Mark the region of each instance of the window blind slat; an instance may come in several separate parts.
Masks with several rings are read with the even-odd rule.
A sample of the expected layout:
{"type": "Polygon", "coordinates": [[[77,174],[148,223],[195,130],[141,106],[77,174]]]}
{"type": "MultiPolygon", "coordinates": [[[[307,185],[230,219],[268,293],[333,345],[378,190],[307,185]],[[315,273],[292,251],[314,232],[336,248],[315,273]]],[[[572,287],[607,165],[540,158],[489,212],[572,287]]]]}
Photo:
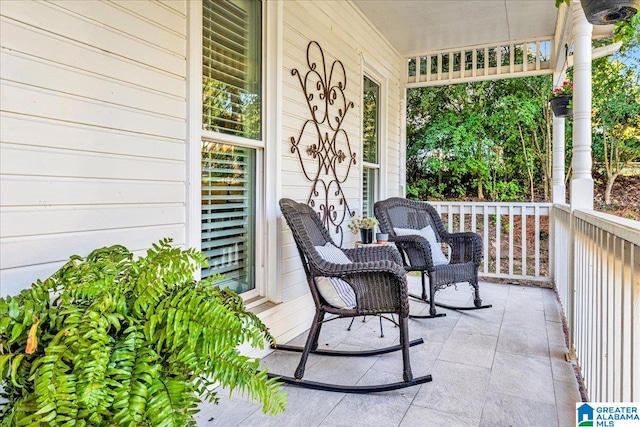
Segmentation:
{"type": "Polygon", "coordinates": [[[255,173],[255,151],[256,150],[203,140],[202,144],[201,227],[201,249],[211,266],[202,270],[202,277],[208,277],[216,273],[225,274],[228,280],[221,282],[221,286],[229,286],[236,290],[241,289],[245,290],[255,288],[255,280],[253,274],[255,232],[254,228],[255,216],[255,208],[253,204],[255,197],[254,179],[255,173]]]}
{"type": "Polygon", "coordinates": [[[203,82],[203,128],[209,130],[256,139],[261,137],[260,121],[261,67],[261,2],[257,0],[238,0],[234,1],[214,0],[203,0],[203,48],[202,52],[204,81],[203,82]]]}

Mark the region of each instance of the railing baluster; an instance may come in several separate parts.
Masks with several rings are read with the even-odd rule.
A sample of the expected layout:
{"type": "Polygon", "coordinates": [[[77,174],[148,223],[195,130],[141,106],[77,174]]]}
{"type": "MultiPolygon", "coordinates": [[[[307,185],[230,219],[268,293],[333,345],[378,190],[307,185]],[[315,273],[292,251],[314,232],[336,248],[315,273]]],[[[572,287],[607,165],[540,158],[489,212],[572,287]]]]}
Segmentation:
{"type": "MultiPolygon", "coordinates": [[[[620,292],[620,285],[618,280],[614,280],[614,289],[613,293],[614,301],[614,307],[618,308],[614,312],[614,333],[612,339],[614,343],[613,349],[614,353],[613,357],[614,361],[614,372],[619,372],[620,367],[621,349],[621,344],[619,336],[619,332],[621,325],[621,317],[619,308],[621,303],[620,292]]],[[[619,256],[615,258],[614,277],[618,278],[622,271],[622,263],[618,260],[622,259],[622,239],[615,237],[616,244],[615,245],[616,249],[619,253],[619,256]],[[620,246],[618,250],[618,245],[620,246]]],[[[613,375],[613,388],[614,392],[613,397],[614,401],[621,401],[621,381],[618,381],[617,375],[613,375]]]]}
{"type": "Polygon", "coordinates": [[[496,230],[495,242],[496,250],[496,266],[495,273],[500,275],[501,271],[500,267],[501,265],[501,207],[497,205],[496,210],[496,226],[495,224],[496,230]]]}
{"type": "Polygon", "coordinates": [[[631,282],[630,291],[630,312],[631,320],[630,324],[631,346],[629,358],[632,362],[630,370],[630,375],[631,381],[630,385],[631,389],[630,391],[631,397],[628,401],[637,401],[640,393],[640,354],[638,351],[639,344],[636,342],[634,346],[634,338],[640,334],[640,328],[638,324],[640,320],[640,278],[640,247],[633,245],[630,250],[630,266],[629,270],[631,282]],[[633,283],[634,279],[637,282],[633,283]]]}
{"type": "MultiPolygon", "coordinates": [[[[603,377],[606,385],[604,391],[603,401],[611,401],[613,394],[613,385],[609,380],[613,375],[613,358],[608,356],[613,354],[613,341],[606,338],[612,337],[614,332],[614,326],[611,320],[615,308],[613,305],[613,288],[615,269],[612,264],[613,258],[607,256],[607,280],[602,283],[606,286],[606,300],[604,316],[606,320],[605,339],[604,337],[606,351],[605,358],[605,370],[603,377]]],[[[607,254],[615,253],[615,237],[609,234],[607,236],[607,254]]]]}
{"type": "Polygon", "coordinates": [[[477,212],[477,208],[476,204],[473,204],[471,207],[471,230],[472,232],[477,233],[477,222],[476,218],[477,212]]]}
{"type": "MultiPolygon", "coordinates": [[[[603,331],[605,318],[602,316],[598,316],[596,322],[597,322],[596,333],[596,353],[595,357],[596,363],[596,372],[595,376],[600,379],[601,384],[597,389],[597,396],[598,401],[603,401],[602,390],[602,382],[606,380],[603,374],[604,356],[604,350],[605,345],[603,331]]],[[[606,263],[604,246],[605,244],[604,237],[604,232],[601,230],[597,230],[597,243],[596,250],[598,251],[596,259],[597,265],[597,270],[596,276],[601,284],[607,283],[604,280],[605,261],[606,263]]],[[[598,286],[597,292],[598,296],[598,305],[604,309],[605,308],[605,297],[604,286],[598,286]]]]}
{"type": "Polygon", "coordinates": [[[489,271],[489,260],[490,254],[489,247],[489,207],[484,205],[483,226],[483,248],[484,258],[483,256],[484,266],[483,273],[488,275],[489,271]]]}
{"type": "Polygon", "coordinates": [[[472,77],[476,77],[477,73],[477,51],[478,50],[474,49],[472,51],[472,77]]]}
{"type": "Polygon", "coordinates": [[[515,67],[515,53],[514,44],[510,44],[510,58],[509,67],[510,73],[514,73],[515,67]]]}
{"type": "MultiPolygon", "coordinates": [[[[596,279],[596,274],[597,254],[598,250],[596,238],[596,228],[589,224],[587,237],[588,239],[588,246],[589,262],[591,266],[591,271],[589,275],[589,286],[588,284],[591,300],[591,305],[592,309],[598,306],[599,302],[597,288],[595,285],[596,279]]],[[[597,376],[597,364],[593,362],[596,360],[596,345],[590,345],[590,357],[591,361],[590,365],[592,374],[592,378],[596,380],[594,384],[594,389],[598,389],[600,380],[597,376]]],[[[589,339],[592,343],[597,343],[597,319],[593,316],[591,316],[590,320],[589,339]]]]}
{"type": "Polygon", "coordinates": [[[514,220],[513,205],[508,205],[508,213],[509,217],[508,221],[509,231],[509,260],[508,267],[509,275],[514,275],[514,260],[513,262],[514,254],[514,220]]]}
{"type": "Polygon", "coordinates": [[[539,206],[534,206],[535,224],[535,251],[534,249],[535,257],[535,276],[538,277],[540,276],[540,211],[539,206]]]}
{"type": "Polygon", "coordinates": [[[484,50],[484,74],[486,77],[489,73],[490,64],[489,55],[489,51],[488,47],[485,47],[484,50]]]}
{"type": "Polygon", "coordinates": [[[521,214],[521,240],[522,244],[521,251],[522,262],[521,273],[523,275],[527,275],[527,208],[523,207],[521,214]]]}

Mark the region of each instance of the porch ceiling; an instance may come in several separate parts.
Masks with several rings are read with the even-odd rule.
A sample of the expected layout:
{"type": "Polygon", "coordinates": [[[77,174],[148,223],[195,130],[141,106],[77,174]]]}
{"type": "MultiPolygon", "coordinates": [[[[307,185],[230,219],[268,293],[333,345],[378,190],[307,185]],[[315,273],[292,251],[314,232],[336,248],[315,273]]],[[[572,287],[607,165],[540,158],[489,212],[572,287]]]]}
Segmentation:
{"type": "Polygon", "coordinates": [[[443,0],[353,0],[356,5],[403,56],[439,50],[514,40],[530,39],[554,35],[558,12],[552,0],[443,0]]]}

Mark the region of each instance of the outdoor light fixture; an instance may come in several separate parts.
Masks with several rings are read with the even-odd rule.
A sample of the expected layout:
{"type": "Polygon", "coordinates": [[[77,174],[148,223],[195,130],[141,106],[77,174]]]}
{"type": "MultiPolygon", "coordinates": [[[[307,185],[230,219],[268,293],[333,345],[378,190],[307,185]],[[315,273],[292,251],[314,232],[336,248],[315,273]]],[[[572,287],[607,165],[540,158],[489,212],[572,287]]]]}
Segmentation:
{"type": "Polygon", "coordinates": [[[640,0],[580,0],[587,19],[591,24],[598,25],[606,25],[611,24],[631,18],[637,13],[640,8],[640,0]]]}

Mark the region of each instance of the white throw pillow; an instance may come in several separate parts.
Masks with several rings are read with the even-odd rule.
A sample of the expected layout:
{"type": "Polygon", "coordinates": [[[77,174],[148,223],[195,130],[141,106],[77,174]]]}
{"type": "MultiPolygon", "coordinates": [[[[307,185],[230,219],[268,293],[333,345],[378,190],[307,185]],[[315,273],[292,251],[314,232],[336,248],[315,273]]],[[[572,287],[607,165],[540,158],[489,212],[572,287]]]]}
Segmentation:
{"type": "Polygon", "coordinates": [[[348,264],[353,263],[344,253],[341,249],[335,246],[328,241],[324,246],[313,246],[317,251],[323,260],[336,264],[348,264]]]}
{"type": "MultiPolygon", "coordinates": [[[[356,307],[356,300],[355,293],[350,285],[342,279],[333,277],[316,277],[315,281],[319,292],[326,301],[332,306],[338,308],[347,308],[351,309],[356,307]]],[[[344,253],[341,249],[328,242],[323,246],[315,246],[315,248],[323,260],[336,264],[350,264],[352,262],[344,253]]]]}
{"type": "Polygon", "coordinates": [[[449,263],[447,256],[443,253],[441,245],[436,238],[435,233],[430,225],[428,225],[420,230],[400,228],[394,228],[394,232],[399,236],[415,235],[419,235],[425,238],[430,244],[432,255],[432,261],[434,266],[444,265],[449,263]]]}
{"type": "Polygon", "coordinates": [[[353,288],[346,282],[340,278],[330,277],[316,277],[315,281],[319,292],[326,301],[332,306],[338,308],[343,308],[352,309],[356,307],[356,297],[353,288]]]}

